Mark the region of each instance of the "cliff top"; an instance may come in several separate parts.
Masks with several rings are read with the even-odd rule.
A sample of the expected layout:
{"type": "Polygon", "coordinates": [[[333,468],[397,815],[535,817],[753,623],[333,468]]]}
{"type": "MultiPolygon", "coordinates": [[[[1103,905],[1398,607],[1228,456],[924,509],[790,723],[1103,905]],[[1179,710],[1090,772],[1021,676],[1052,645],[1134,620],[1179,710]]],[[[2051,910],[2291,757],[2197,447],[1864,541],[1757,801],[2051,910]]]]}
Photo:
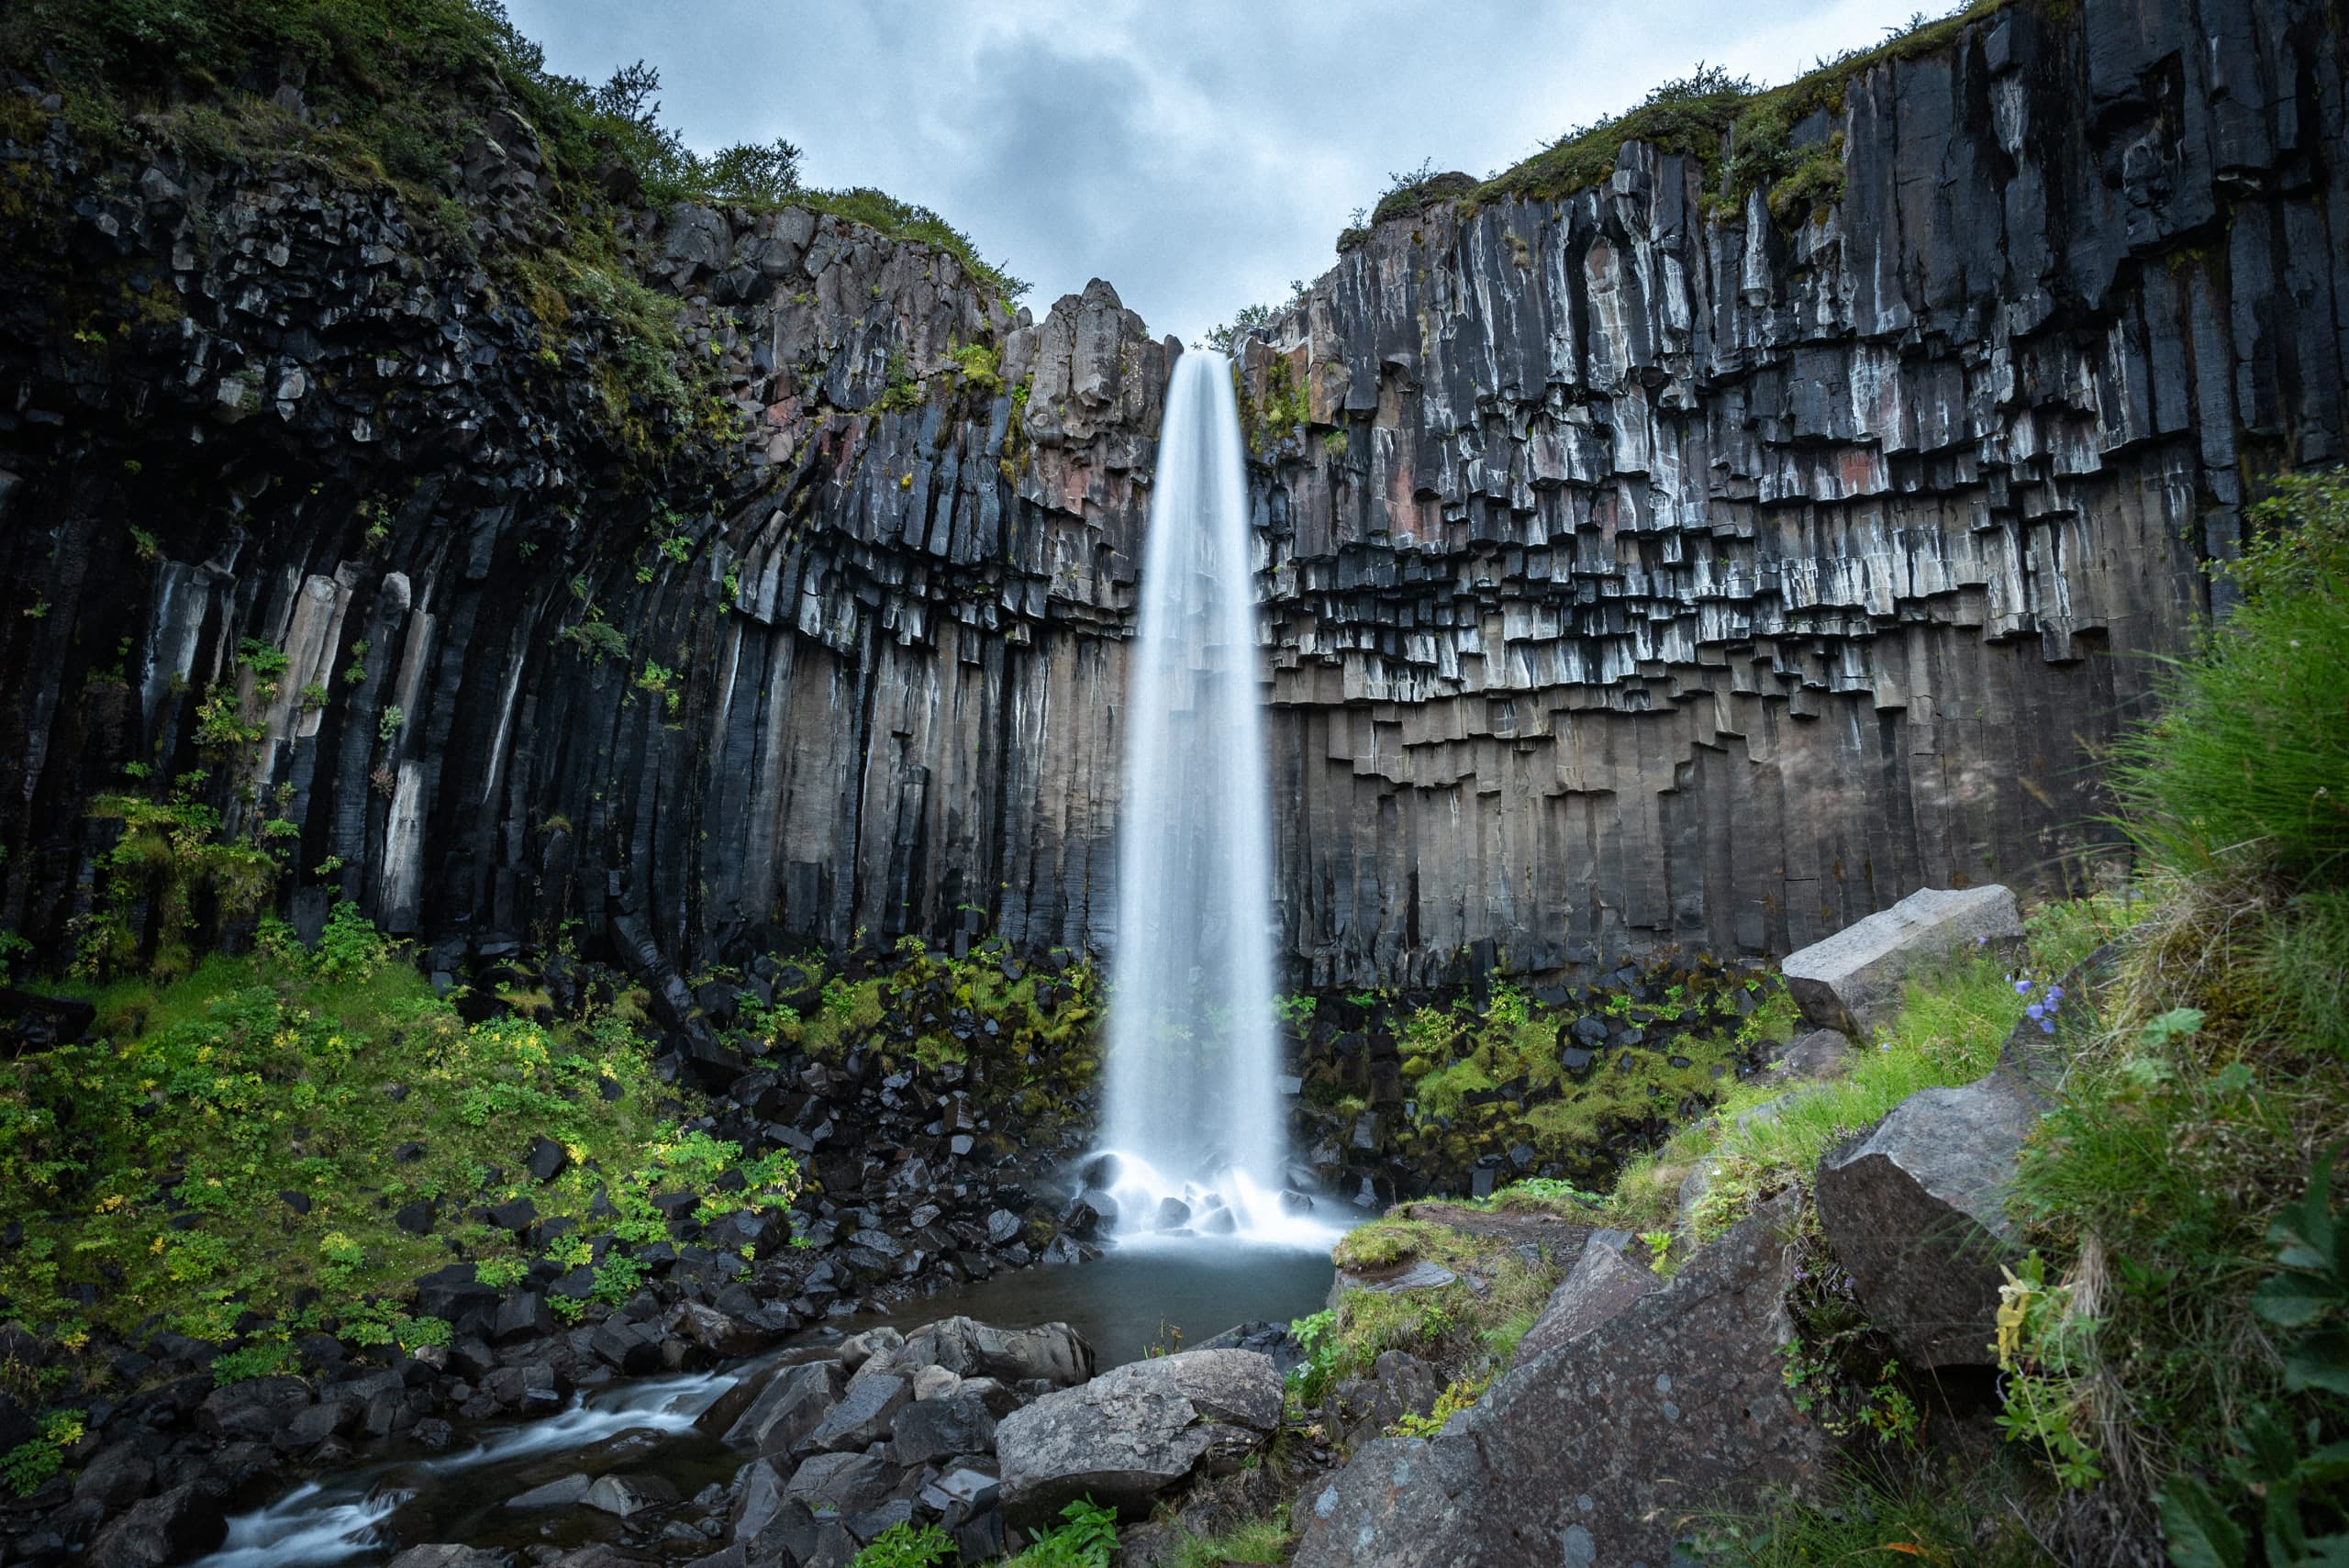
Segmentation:
{"type": "Polygon", "coordinates": [[[1898,34],[1880,44],[1820,59],[1814,70],[1793,81],[1769,89],[1702,62],[1688,76],[1654,86],[1638,106],[1565,131],[1531,157],[1483,181],[1457,172],[1434,173],[1430,166],[1397,179],[1362,224],[1343,231],[1336,243],[1341,254],[1366,239],[1370,226],[1414,216],[1442,202],[1459,201],[1470,207],[1512,200],[1554,200],[1600,183],[1612,173],[1622,148],[1633,140],[1698,160],[1707,172],[1711,205],[1732,207],[1758,188],[1782,222],[1834,199],[1841,187],[1840,150],[1824,126],[1804,128],[1803,122],[1822,110],[1840,112],[1845,85],[1881,62],[1928,56],[1951,45],[1967,25],[2018,0],[1968,0],[1937,20],[1917,12],[1898,34]]]}
{"type": "MultiPolygon", "coordinates": [[[[85,146],[105,154],[165,150],[206,161],[306,161],[357,187],[389,189],[409,217],[463,248],[498,251],[504,239],[602,257],[613,207],[687,202],[755,208],[800,206],[952,253],[985,287],[1015,300],[1028,285],[980,256],[967,236],[936,213],[869,188],[827,191],[802,186],[792,143],[737,144],[704,157],[660,120],[658,73],[637,62],[597,87],[548,70],[542,50],[514,28],[495,0],[120,0],[100,6],[75,0],[21,0],[0,17],[0,73],[59,95],[61,111],[85,146]],[[528,143],[547,222],[484,225],[467,179],[485,143],[528,143]]],[[[17,94],[0,111],[0,133],[23,144],[39,139],[40,109],[17,94]]]]}

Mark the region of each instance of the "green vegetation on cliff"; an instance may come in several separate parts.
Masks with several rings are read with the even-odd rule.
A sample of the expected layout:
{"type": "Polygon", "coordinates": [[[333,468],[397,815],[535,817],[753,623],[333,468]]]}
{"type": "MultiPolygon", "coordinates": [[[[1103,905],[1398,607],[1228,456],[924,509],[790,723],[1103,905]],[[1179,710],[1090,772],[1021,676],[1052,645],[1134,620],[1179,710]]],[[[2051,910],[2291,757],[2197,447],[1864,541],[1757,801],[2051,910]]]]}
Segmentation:
{"type": "Polygon", "coordinates": [[[1523,161],[1480,182],[1459,172],[1437,173],[1432,163],[1393,180],[1374,210],[1358,217],[1337,241],[1341,253],[1367,238],[1370,225],[1409,217],[1446,200],[1475,207],[1513,201],[1556,201],[1611,177],[1624,145],[1635,142],[1695,160],[1704,171],[1707,204],[1718,210],[1733,210],[1758,189],[1776,220],[1788,225],[1808,215],[1821,217],[1842,195],[1842,135],[1830,130],[1798,144],[1795,128],[1814,113],[1841,114],[1848,83],[1884,62],[1922,58],[1950,46],[1965,26],[2016,0],[1962,0],[1956,8],[1937,19],[1918,12],[1883,43],[1820,59],[1812,72],[1777,87],[1757,88],[1750,79],[1701,64],[1687,76],[1659,84],[1633,107],[1569,129],[1523,161]]]}
{"type": "MultiPolygon", "coordinates": [[[[451,258],[477,262],[551,335],[599,328],[596,381],[630,443],[660,447],[705,418],[707,402],[675,327],[676,300],[645,286],[622,251],[615,224],[628,207],[686,201],[758,208],[795,204],[949,252],[985,287],[1011,299],[1026,286],[980,256],[967,236],[933,212],[864,188],[833,192],[802,187],[793,144],[742,144],[701,156],[660,119],[657,74],[638,62],[596,86],[555,73],[491,0],[22,0],[0,15],[0,66],[58,94],[60,112],[99,181],[135,182],[150,159],[173,156],[199,170],[241,167],[314,172],[342,190],[392,196],[404,221],[451,258]]],[[[25,160],[0,184],[0,211],[25,239],[37,239],[54,183],[25,160]]],[[[0,133],[28,148],[39,144],[50,115],[30,97],[0,95],[0,133]]],[[[169,291],[133,290],[167,309],[169,291]]]]}
{"type": "MultiPolygon", "coordinates": [[[[255,1335],[217,1365],[223,1380],[291,1363],[290,1335],[325,1328],[357,1344],[444,1339],[447,1323],[406,1315],[410,1282],[458,1255],[517,1278],[536,1257],[517,1237],[534,1223],[547,1256],[566,1270],[605,1262],[610,1242],[656,1240],[668,1233],[651,1196],[674,1188],[694,1192],[707,1222],[739,1208],[783,1206],[798,1186],[788,1158],[743,1159],[736,1147],[683,1127],[695,1097],[659,1083],[626,1002],[551,1028],[510,1012],[471,1024],[346,905],[312,953],[266,920],[253,954],[207,957],[183,977],[161,983],[141,975],[61,987],[96,1008],[89,1039],[20,1056],[0,1070],[0,1183],[20,1237],[0,1258],[0,1309],[72,1349],[93,1326],[129,1334],[145,1323],[218,1344],[255,1335]],[[493,1224],[487,1210],[526,1198],[529,1224],[493,1224]]],[[[624,1298],[635,1281],[619,1263],[596,1275],[596,1290],[624,1298]]]]}

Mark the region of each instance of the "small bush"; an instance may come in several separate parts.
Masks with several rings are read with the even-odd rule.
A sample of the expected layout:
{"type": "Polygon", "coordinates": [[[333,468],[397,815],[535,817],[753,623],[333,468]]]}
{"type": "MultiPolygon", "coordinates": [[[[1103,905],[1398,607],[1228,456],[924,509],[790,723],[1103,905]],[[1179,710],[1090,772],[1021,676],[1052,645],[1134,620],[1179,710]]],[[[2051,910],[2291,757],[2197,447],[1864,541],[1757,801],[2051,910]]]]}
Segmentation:
{"type": "Polygon", "coordinates": [[[2208,636],[2197,656],[2175,667],[2162,692],[2162,712],[2121,742],[2112,781],[2131,836],[2154,862],[2177,871],[2214,871],[2222,862],[2260,866],[2299,885],[2329,885],[2349,879],[2349,473],[2287,475],[2251,516],[2263,536],[2238,562],[2218,568],[2220,581],[2240,590],[2244,601],[2208,636]]]}
{"type": "Polygon", "coordinates": [[[937,1524],[917,1524],[904,1520],[885,1529],[853,1558],[851,1568],[930,1568],[957,1554],[952,1539],[937,1524]]]}
{"type": "Polygon", "coordinates": [[[1093,1505],[1089,1497],[1069,1503],[1060,1511],[1064,1523],[1039,1534],[1025,1551],[1008,1560],[1003,1568],[1109,1568],[1119,1540],[1114,1509],[1093,1505]]]}

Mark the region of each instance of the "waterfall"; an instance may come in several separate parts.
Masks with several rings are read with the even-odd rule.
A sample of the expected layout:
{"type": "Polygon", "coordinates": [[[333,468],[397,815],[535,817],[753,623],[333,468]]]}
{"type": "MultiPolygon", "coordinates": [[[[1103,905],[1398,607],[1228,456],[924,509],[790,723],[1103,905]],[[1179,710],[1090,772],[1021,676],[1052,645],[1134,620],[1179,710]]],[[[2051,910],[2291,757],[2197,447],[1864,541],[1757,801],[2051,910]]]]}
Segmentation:
{"type": "Polygon", "coordinates": [[[1107,1067],[1107,1139],[1116,1167],[1102,1173],[1121,1237],[1152,1230],[1303,1240],[1322,1230],[1303,1218],[1306,1199],[1285,1193],[1286,1115],[1277,1092],[1278,1044],[1274,1027],[1269,803],[1243,449],[1228,360],[1196,350],[1178,358],[1166,394],[1129,676],[1119,862],[1118,917],[1107,1067]]]}

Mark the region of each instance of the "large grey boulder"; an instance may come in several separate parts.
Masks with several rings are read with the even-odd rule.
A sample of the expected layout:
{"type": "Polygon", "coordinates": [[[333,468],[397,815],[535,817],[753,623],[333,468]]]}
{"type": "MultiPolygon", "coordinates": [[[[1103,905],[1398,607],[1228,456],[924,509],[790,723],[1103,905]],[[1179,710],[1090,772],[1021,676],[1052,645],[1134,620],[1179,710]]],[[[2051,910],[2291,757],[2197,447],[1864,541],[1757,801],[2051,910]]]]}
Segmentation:
{"type": "Polygon", "coordinates": [[[270,1441],[282,1428],[315,1402],[313,1390],[303,1378],[282,1374],[255,1378],[217,1387],[207,1396],[198,1412],[198,1424],[208,1434],[228,1441],[270,1441]]]}
{"type": "Polygon", "coordinates": [[[725,1431],[722,1440],[729,1447],[750,1450],[763,1455],[790,1452],[813,1432],[841,1400],[848,1381],[840,1362],[827,1360],[784,1367],[774,1373],[740,1418],[725,1431]]]}
{"type": "Polygon", "coordinates": [[[1061,1321],[1027,1329],[1007,1330],[960,1315],[919,1328],[894,1353],[892,1364],[898,1369],[934,1365],[964,1376],[989,1376],[1008,1385],[1036,1378],[1063,1388],[1081,1384],[1093,1375],[1096,1362],[1093,1349],[1074,1328],[1061,1321]]]}
{"type": "Polygon", "coordinates": [[[1048,1519],[1065,1503],[1086,1495],[1130,1518],[1141,1517],[1154,1498],[1195,1475],[1230,1473],[1277,1428],[1282,1407],[1282,1380],[1270,1356],[1242,1350],[1207,1350],[1147,1360],[1113,1369],[1081,1385],[1050,1394],[1001,1419],[995,1433],[1005,1510],[1015,1523],[1048,1519]]]}
{"type": "Polygon", "coordinates": [[[970,1384],[931,1398],[918,1400],[900,1408],[893,1418],[891,1432],[892,1454],[898,1464],[910,1467],[952,1457],[982,1454],[993,1450],[997,1421],[986,1396],[987,1380],[974,1380],[970,1384]]]}
{"type": "Polygon", "coordinates": [[[1793,1333],[1781,1303],[1794,1263],[1777,1231],[1791,1215],[1791,1199],[1779,1198],[1699,1252],[1663,1288],[1642,1295],[1584,1332],[1515,1367],[1434,1439],[1384,1439],[1368,1444],[1323,1487],[1301,1499],[1294,1519],[1303,1529],[1293,1568],[1598,1568],[1644,1562],[1658,1568],[1673,1559],[1676,1521],[1700,1507],[1735,1507],[1766,1485],[1797,1484],[1822,1473],[1833,1447],[1825,1434],[1789,1403],[1778,1350],[1793,1333]]]}
{"type": "Polygon", "coordinates": [[[1435,1367],[1406,1352],[1389,1350],[1377,1355],[1367,1375],[1345,1379],[1325,1396],[1320,1418],[1324,1429],[1348,1449],[1375,1439],[1405,1416],[1429,1417],[1443,1391],[1444,1379],[1435,1367]]]}
{"type": "Polygon", "coordinates": [[[1814,1202],[1831,1252],[1854,1280],[1865,1308],[1912,1367],[1991,1364],[2002,1266],[2020,1254],[2018,1237],[2003,1208],[2020,1162],[2020,1150],[2045,1106],[2039,1092],[2019,1073],[2002,1068],[1964,1087],[1923,1089],[1902,1102],[1871,1130],[1825,1155],[1816,1173],[1814,1202]]]}
{"type": "Polygon", "coordinates": [[[1512,1365],[1522,1365],[1602,1326],[1641,1297],[1663,1287],[1664,1281],[1628,1253],[1636,1238],[1627,1231],[1609,1229],[1594,1231],[1571,1270],[1553,1292],[1539,1317],[1519,1344],[1512,1365]]]}
{"type": "Polygon", "coordinates": [[[2021,941],[2024,933],[2014,896],[2006,887],[1995,884],[1970,889],[1924,889],[1821,941],[1798,951],[1780,964],[1791,994],[1806,1018],[1818,1026],[1864,1039],[1874,1025],[1887,1021],[1899,1004],[1903,980],[1935,962],[1985,941],[2004,949],[2021,941]]]}

